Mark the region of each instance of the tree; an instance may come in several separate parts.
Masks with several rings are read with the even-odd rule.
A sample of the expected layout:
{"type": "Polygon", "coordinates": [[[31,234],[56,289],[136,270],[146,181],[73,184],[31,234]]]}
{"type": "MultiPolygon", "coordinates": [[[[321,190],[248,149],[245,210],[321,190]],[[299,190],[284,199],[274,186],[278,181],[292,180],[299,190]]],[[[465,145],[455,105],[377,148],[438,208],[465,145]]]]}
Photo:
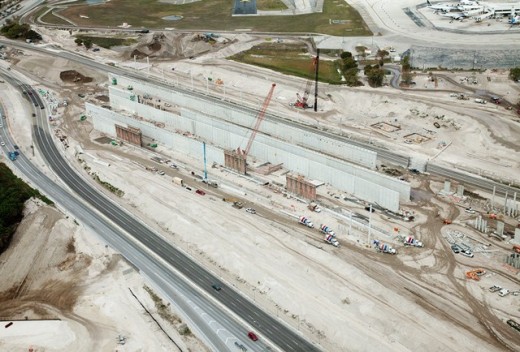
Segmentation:
{"type": "Polygon", "coordinates": [[[91,40],[89,39],[85,39],[83,42],[83,44],[88,51],[91,47],[92,49],[93,44],[91,40]]]}
{"type": "Polygon", "coordinates": [[[374,65],[364,74],[367,76],[368,82],[371,87],[381,87],[383,83],[385,75],[385,71],[379,66],[378,65],[374,65]]]}
{"type": "Polygon", "coordinates": [[[81,46],[83,43],[83,39],[79,38],[76,38],[74,42],[79,46],[81,46]]]}
{"type": "Polygon", "coordinates": [[[410,59],[408,55],[407,55],[402,58],[402,80],[405,84],[409,85],[412,82],[413,76],[411,72],[411,66],[409,60],[410,59]]]}
{"type": "Polygon", "coordinates": [[[509,77],[514,81],[519,81],[520,79],[520,67],[515,67],[510,69],[509,77]]]}
{"type": "Polygon", "coordinates": [[[358,64],[353,57],[352,53],[348,52],[343,52],[340,54],[341,60],[341,67],[340,69],[345,80],[345,84],[349,86],[357,86],[362,85],[358,78],[358,64]]]}

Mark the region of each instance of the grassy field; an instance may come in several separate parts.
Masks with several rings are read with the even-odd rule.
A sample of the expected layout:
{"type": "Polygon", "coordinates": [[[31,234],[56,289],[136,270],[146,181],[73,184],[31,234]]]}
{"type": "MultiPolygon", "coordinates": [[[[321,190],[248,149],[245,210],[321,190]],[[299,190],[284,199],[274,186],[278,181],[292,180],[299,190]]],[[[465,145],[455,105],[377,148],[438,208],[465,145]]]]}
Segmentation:
{"type": "Polygon", "coordinates": [[[137,40],[133,38],[121,38],[103,37],[89,36],[81,35],[77,35],[77,38],[84,40],[90,40],[92,43],[104,48],[108,49],[114,46],[128,46],[137,43],[137,40]]]}
{"type": "Polygon", "coordinates": [[[271,11],[276,10],[286,10],[287,6],[280,0],[256,0],[257,10],[271,11]]]}
{"type": "MultiPolygon", "coordinates": [[[[144,27],[152,29],[157,28],[172,27],[178,29],[203,30],[213,31],[224,30],[247,29],[254,31],[292,33],[317,33],[341,36],[359,36],[372,34],[362,19],[356,11],[342,0],[324,0],[323,12],[312,14],[296,16],[252,16],[232,17],[231,13],[233,4],[232,0],[205,0],[183,5],[173,5],[160,2],[156,0],[112,0],[104,4],[93,6],[87,6],[81,5],[71,6],[59,13],[80,25],[87,26],[118,26],[125,22],[136,28],[144,27]],[[184,16],[181,21],[166,21],[161,18],[172,15],[184,16]],[[88,20],[79,16],[81,15],[89,16],[88,20]]],[[[271,6],[277,6],[277,2],[273,2],[271,6]]]]}
{"type": "MultiPolygon", "coordinates": [[[[313,57],[308,54],[307,46],[304,44],[285,44],[265,43],[260,45],[256,46],[245,52],[240,53],[230,58],[231,59],[240,62],[268,68],[278,72],[310,79],[314,79],[314,74],[313,57]]],[[[335,61],[328,61],[320,60],[319,67],[319,81],[334,84],[341,84],[341,77],[337,71],[338,65],[335,61]]]]}
{"type": "MultiPolygon", "coordinates": [[[[46,23],[62,25],[69,25],[71,24],[67,21],[61,18],[56,16],[51,11],[42,16],[41,20],[46,23]]],[[[44,11],[39,11],[36,17],[35,15],[35,18],[37,18],[45,12],[48,8],[47,7],[42,10],[44,11]]]]}

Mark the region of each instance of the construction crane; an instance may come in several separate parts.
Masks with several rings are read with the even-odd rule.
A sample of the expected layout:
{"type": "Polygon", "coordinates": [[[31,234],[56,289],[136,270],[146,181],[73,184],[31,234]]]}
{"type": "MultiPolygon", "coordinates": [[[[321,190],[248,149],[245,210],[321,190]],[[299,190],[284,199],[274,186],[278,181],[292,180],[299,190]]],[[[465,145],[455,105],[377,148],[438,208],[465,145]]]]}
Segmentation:
{"type": "Polygon", "coordinates": [[[246,158],[249,153],[251,147],[259,128],[260,124],[264,120],[266,111],[268,107],[272,97],[276,85],[277,84],[273,83],[268,94],[265,99],[262,106],[260,111],[257,116],[256,121],[246,147],[244,150],[237,148],[237,154],[242,155],[246,158]]]}
{"type": "MultiPolygon", "coordinates": [[[[297,101],[293,105],[298,108],[304,109],[309,108],[308,102],[310,91],[312,84],[312,79],[307,80],[303,95],[296,93],[297,101]]],[[[317,57],[313,58],[312,65],[312,70],[314,74],[315,90],[314,94],[315,98],[314,105],[314,111],[317,111],[318,82],[319,58],[319,49],[317,49],[317,57]]]]}

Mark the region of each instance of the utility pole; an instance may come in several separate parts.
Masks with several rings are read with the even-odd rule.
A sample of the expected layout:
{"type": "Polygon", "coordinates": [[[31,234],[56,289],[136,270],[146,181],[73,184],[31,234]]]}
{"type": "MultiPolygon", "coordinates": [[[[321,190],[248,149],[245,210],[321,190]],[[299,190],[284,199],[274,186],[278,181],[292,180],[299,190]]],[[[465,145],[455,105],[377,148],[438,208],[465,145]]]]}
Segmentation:
{"type": "Polygon", "coordinates": [[[207,143],[203,142],[203,151],[204,167],[204,179],[207,183],[208,178],[207,175],[206,156],[206,144],[207,143]]]}
{"type": "Polygon", "coordinates": [[[317,112],[317,108],[318,90],[318,86],[319,68],[319,49],[317,49],[317,54],[315,63],[315,96],[314,107],[314,111],[317,112]]]}

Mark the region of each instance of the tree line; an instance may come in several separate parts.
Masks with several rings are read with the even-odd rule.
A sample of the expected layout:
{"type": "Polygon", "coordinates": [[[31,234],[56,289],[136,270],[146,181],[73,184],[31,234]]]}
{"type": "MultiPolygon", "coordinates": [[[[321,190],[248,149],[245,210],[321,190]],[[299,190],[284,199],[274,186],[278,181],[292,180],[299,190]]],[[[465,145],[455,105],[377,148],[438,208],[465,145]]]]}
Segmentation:
{"type": "Polygon", "coordinates": [[[12,172],[4,163],[0,163],[0,253],[2,253],[9,245],[11,239],[23,217],[24,204],[29,198],[36,197],[48,204],[53,204],[49,199],[42,195],[37,190],[33,189],[15,175],[12,172]]]}

